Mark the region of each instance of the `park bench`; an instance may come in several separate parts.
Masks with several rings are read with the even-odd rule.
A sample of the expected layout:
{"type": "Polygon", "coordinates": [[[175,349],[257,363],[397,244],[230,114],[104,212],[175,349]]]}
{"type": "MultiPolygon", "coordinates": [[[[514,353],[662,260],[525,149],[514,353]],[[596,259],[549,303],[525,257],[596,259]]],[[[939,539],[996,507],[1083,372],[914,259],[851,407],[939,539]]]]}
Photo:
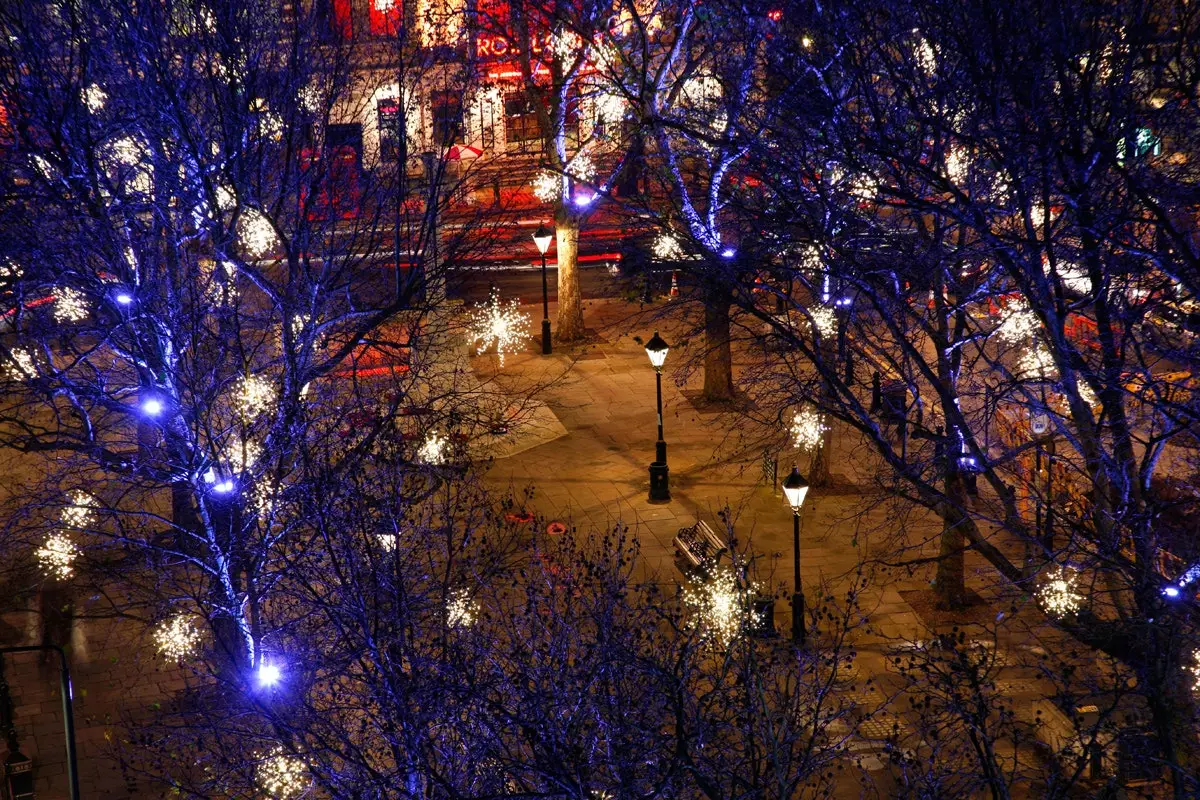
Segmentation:
{"type": "Polygon", "coordinates": [[[723,540],[702,520],[698,520],[693,526],[681,528],[673,539],[673,543],[676,553],[676,562],[684,574],[690,577],[694,575],[707,576],[719,562],[726,550],[723,540]]]}

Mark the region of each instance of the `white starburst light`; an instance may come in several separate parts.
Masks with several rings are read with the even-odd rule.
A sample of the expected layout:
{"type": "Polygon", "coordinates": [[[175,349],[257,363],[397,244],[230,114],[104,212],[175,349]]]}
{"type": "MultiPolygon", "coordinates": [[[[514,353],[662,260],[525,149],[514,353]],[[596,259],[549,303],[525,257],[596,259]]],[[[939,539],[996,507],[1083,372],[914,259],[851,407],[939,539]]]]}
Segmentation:
{"type": "Polygon", "coordinates": [[[1061,618],[1076,612],[1083,606],[1084,598],[1078,588],[1078,574],[1075,570],[1065,567],[1054,567],[1045,573],[1036,591],[1036,598],[1043,609],[1053,616],[1061,618]]]}
{"type": "Polygon", "coordinates": [[[183,660],[195,652],[202,639],[202,635],[186,615],[178,615],[162,622],[156,627],[153,636],[157,648],[162,655],[171,660],[183,660]]]}
{"type": "Polygon", "coordinates": [[[810,405],[806,405],[794,415],[791,427],[791,434],[797,446],[805,450],[811,450],[820,444],[824,433],[829,430],[820,411],[810,405]]]}
{"type": "Polygon", "coordinates": [[[533,193],[538,200],[545,203],[551,203],[561,198],[562,192],[562,176],[549,170],[542,170],[532,181],[531,186],[533,193]]]}
{"type": "Polygon", "coordinates": [[[310,781],[307,765],[298,757],[285,755],[281,747],[277,747],[261,761],[256,771],[256,776],[258,784],[271,800],[292,800],[302,795],[308,788],[310,781]]]}
{"type": "Polygon", "coordinates": [[[68,579],[74,572],[74,563],[79,554],[79,550],[68,535],[60,532],[56,532],[49,535],[42,547],[35,550],[34,555],[41,565],[43,570],[47,576],[62,579],[68,579]]]}
{"type": "Polygon", "coordinates": [[[715,572],[711,579],[698,588],[684,590],[684,601],[694,614],[701,636],[716,646],[726,648],[747,629],[761,621],[752,607],[753,587],[744,584],[738,580],[733,569],[726,567],[715,572]]]}
{"type": "Polygon", "coordinates": [[[493,291],[488,302],[477,307],[471,314],[468,321],[468,332],[470,338],[481,351],[495,346],[500,365],[504,365],[505,355],[523,346],[529,337],[529,323],[528,316],[519,310],[519,300],[514,298],[506,303],[502,302],[497,291],[493,291]]]}
{"type": "Polygon", "coordinates": [[[85,295],[79,290],[66,286],[59,286],[54,288],[53,293],[55,299],[53,309],[53,316],[56,321],[62,323],[85,321],[91,311],[85,295]]]}
{"type": "Polygon", "coordinates": [[[474,623],[478,613],[478,605],[469,595],[465,589],[458,589],[451,592],[447,604],[447,624],[453,628],[460,628],[469,627],[474,623]]]}

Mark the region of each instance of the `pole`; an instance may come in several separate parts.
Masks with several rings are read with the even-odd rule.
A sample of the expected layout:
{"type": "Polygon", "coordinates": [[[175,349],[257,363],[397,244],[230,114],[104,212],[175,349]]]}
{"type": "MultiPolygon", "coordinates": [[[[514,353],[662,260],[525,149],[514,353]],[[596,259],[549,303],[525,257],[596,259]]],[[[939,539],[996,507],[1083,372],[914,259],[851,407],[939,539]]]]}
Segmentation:
{"type": "Polygon", "coordinates": [[[11,653],[38,652],[53,650],[57,652],[60,662],[60,690],[62,697],[64,720],[64,732],[67,756],[67,770],[71,800],[79,800],[80,795],[77,764],[72,691],[68,662],[63,647],[56,645],[32,645],[0,648],[0,655],[11,653]]]}
{"type": "Polygon", "coordinates": [[[658,436],[656,444],[656,461],[666,464],[667,459],[666,452],[666,444],[664,438],[662,403],[661,380],[661,372],[656,372],[656,384],[657,430],[658,436]]]}
{"type": "Polygon", "coordinates": [[[799,646],[804,646],[806,642],[805,610],[800,567],[800,548],[801,510],[795,510],[793,514],[793,551],[794,591],[792,597],[792,639],[799,646]]]}
{"type": "Polygon", "coordinates": [[[543,296],[543,308],[544,314],[542,322],[542,354],[552,354],[551,331],[551,325],[548,316],[548,299],[547,266],[546,254],[542,251],[541,256],[541,272],[543,296]]]}
{"type": "Polygon", "coordinates": [[[666,445],[663,434],[662,394],[661,389],[661,371],[656,368],[656,400],[658,435],[656,443],[656,459],[649,467],[650,482],[649,501],[654,502],[665,502],[670,500],[669,479],[666,445]]]}

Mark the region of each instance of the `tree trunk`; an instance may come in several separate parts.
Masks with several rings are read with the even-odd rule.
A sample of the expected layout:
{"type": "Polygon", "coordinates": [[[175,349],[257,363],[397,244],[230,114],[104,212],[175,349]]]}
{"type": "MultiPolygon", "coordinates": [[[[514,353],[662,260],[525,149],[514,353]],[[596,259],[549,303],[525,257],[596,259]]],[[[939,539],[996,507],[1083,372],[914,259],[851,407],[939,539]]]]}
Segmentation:
{"type": "Polygon", "coordinates": [[[579,220],[569,213],[560,212],[556,218],[557,298],[558,308],[554,337],[561,342],[576,341],[584,337],[584,325],[578,269],[578,252],[579,220]]]}
{"type": "Polygon", "coordinates": [[[828,485],[830,478],[830,473],[832,450],[832,427],[828,426],[822,435],[810,465],[808,478],[809,486],[814,487],[822,487],[828,485]]]}
{"type": "Polygon", "coordinates": [[[966,521],[961,510],[965,502],[965,488],[957,472],[950,471],[946,477],[947,503],[942,507],[943,528],[940,546],[940,556],[937,566],[935,584],[938,608],[949,609],[961,608],[966,602],[965,575],[965,549],[966,539],[962,528],[966,521]]]}
{"type": "Polygon", "coordinates": [[[708,400],[729,401],[734,398],[732,374],[732,360],[730,342],[730,316],[729,312],[731,299],[728,292],[721,288],[708,289],[705,299],[705,332],[704,395],[708,400]]]}

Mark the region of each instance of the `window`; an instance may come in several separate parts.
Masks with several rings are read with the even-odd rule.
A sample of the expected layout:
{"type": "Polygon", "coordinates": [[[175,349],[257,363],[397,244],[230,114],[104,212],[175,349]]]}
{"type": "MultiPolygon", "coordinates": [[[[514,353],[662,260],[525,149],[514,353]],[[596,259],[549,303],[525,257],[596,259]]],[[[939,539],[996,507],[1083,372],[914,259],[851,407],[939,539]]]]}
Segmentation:
{"type": "Polygon", "coordinates": [[[433,126],[433,135],[436,141],[445,145],[452,144],[459,134],[462,114],[462,97],[460,93],[453,91],[434,91],[431,96],[431,107],[433,126]]]}
{"type": "Polygon", "coordinates": [[[529,106],[523,92],[514,92],[506,95],[504,101],[506,132],[506,138],[508,142],[522,143],[540,140],[543,136],[535,113],[529,106]]]}
{"type": "Polygon", "coordinates": [[[398,160],[402,133],[402,118],[398,101],[395,97],[379,100],[377,107],[377,116],[379,136],[379,149],[381,161],[390,162],[398,160]]]}
{"type": "Polygon", "coordinates": [[[371,36],[379,36],[392,37],[396,36],[402,24],[402,18],[403,8],[401,0],[369,0],[369,28],[371,36]]]}
{"type": "MultiPolygon", "coordinates": [[[[1161,137],[1155,134],[1151,128],[1145,127],[1139,127],[1134,134],[1133,140],[1134,158],[1139,159],[1149,157],[1160,156],[1162,149],[1161,137]]],[[[1124,163],[1126,155],[1126,141],[1123,137],[1117,142],[1116,153],[1118,162],[1124,163]]]]}

